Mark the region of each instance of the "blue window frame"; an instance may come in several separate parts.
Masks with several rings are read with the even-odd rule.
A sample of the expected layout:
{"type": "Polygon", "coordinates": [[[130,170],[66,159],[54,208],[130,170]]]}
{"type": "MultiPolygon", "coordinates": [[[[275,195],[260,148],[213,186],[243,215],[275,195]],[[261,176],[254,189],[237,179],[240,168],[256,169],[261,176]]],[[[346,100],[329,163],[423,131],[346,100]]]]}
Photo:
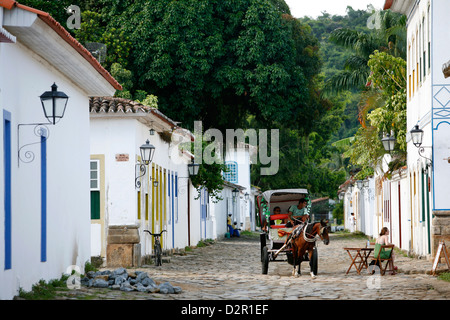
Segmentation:
{"type": "Polygon", "coordinates": [[[238,167],[237,162],[233,161],[226,161],[225,164],[228,170],[226,171],[228,172],[224,172],[223,176],[224,180],[225,180],[232,183],[238,183],[238,167]]]}
{"type": "Polygon", "coordinates": [[[47,135],[45,131],[41,136],[41,262],[47,261],[47,250],[46,252],[47,246],[47,161],[46,156],[47,144],[46,146],[47,135]]]}
{"type": "Polygon", "coordinates": [[[178,223],[178,217],[179,219],[178,210],[178,174],[176,171],[175,176],[175,185],[174,189],[175,199],[175,215],[176,219],[175,222],[178,223]]]}
{"type": "Polygon", "coordinates": [[[3,145],[4,163],[4,221],[4,237],[5,267],[4,265],[5,270],[11,269],[12,261],[12,248],[11,244],[12,240],[11,219],[12,210],[11,205],[11,196],[12,192],[11,185],[11,120],[11,113],[3,109],[3,135],[4,141],[3,145]]]}

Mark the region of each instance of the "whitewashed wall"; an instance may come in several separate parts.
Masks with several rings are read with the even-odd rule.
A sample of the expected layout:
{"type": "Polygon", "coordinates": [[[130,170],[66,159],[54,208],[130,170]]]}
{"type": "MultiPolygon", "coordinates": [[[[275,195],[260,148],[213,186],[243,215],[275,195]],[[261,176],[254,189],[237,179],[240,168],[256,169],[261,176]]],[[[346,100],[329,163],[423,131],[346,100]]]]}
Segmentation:
{"type": "Polygon", "coordinates": [[[250,207],[245,201],[244,196],[246,192],[250,195],[251,191],[250,174],[250,159],[249,150],[244,146],[231,149],[233,152],[226,153],[225,162],[232,161],[236,162],[238,166],[238,181],[235,183],[245,188],[245,190],[241,192],[237,210],[240,214],[238,216],[234,217],[237,222],[239,227],[242,225],[243,230],[251,228],[250,211],[250,207]]]}
{"type": "MultiPolygon", "coordinates": [[[[201,238],[200,215],[200,208],[197,190],[189,182],[187,165],[190,161],[189,157],[176,152],[169,148],[169,144],[162,140],[158,133],[152,136],[149,135],[149,127],[132,117],[115,115],[104,117],[96,116],[91,118],[91,155],[104,155],[105,159],[105,220],[103,233],[111,225],[139,225],[142,255],[149,255],[152,251],[152,237],[142,230],[153,230],[157,232],[164,230],[162,241],[163,249],[183,248],[189,245],[196,245],[201,238]],[[151,208],[154,203],[152,196],[153,183],[149,180],[152,170],[151,164],[142,180],[141,190],[141,218],[138,219],[137,195],[138,189],[135,188],[135,164],[139,161],[141,145],[145,144],[147,138],[155,147],[153,163],[166,169],[166,175],[170,172],[176,173],[178,180],[178,202],[174,201],[174,209],[172,213],[172,201],[166,188],[166,197],[165,220],[153,222],[151,208]],[[149,220],[145,219],[145,201],[143,196],[147,191],[149,195],[149,220]],[[126,154],[130,157],[128,161],[116,161],[116,154],[126,154]],[[188,233],[188,193],[190,200],[190,233],[188,233]]],[[[97,235],[93,241],[98,242],[101,237],[98,230],[98,225],[92,224],[92,232],[97,235]]],[[[166,183],[170,182],[166,177],[166,183]]]]}
{"type": "MultiPolygon", "coordinates": [[[[29,291],[32,285],[42,279],[47,280],[60,277],[71,265],[78,265],[83,271],[85,262],[90,259],[89,156],[89,132],[88,97],[71,82],[70,75],[62,75],[45,61],[17,42],[16,44],[0,44],[0,109],[10,111],[12,123],[12,268],[4,271],[4,245],[0,246],[0,299],[9,299],[18,292],[19,287],[29,291]],[[47,262],[40,262],[40,239],[41,235],[40,222],[40,145],[31,146],[37,158],[30,164],[18,163],[17,152],[17,124],[22,123],[46,122],[40,103],[39,96],[45,91],[49,91],[54,82],[58,85],[58,89],[65,92],[70,97],[64,118],[55,126],[48,126],[50,133],[47,145],[47,262]]],[[[32,133],[33,126],[21,127],[20,145],[40,139],[32,133]]],[[[0,207],[4,207],[3,191],[4,171],[2,158],[0,172],[0,207]]],[[[4,238],[4,209],[0,213],[0,236],[4,238]]],[[[3,139],[0,139],[0,147],[3,154],[3,139]]]]}
{"type": "Polygon", "coordinates": [[[419,1],[408,17],[408,29],[407,34],[408,44],[411,48],[408,58],[408,76],[412,75],[418,64],[421,73],[425,62],[426,71],[425,75],[414,89],[409,85],[408,97],[411,96],[407,105],[408,130],[412,129],[417,123],[424,132],[424,139],[422,144],[425,148],[424,156],[433,160],[432,178],[430,182],[431,188],[431,195],[422,195],[422,171],[427,160],[419,156],[418,149],[409,141],[408,146],[408,163],[410,186],[410,219],[411,228],[409,241],[411,250],[419,255],[428,255],[430,251],[430,236],[432,211],[450,210],[450,199],[447,191],[450,186],[450,165],[446,160],[450,155],[450,142],[448,138],[450,133],[450,79],[445,79],[442,68],[450,59],[448,39],[450,35],[450,31],[446,26],[450,9],[450,2],[443,0],[419,1]],[[430,211],[427,206],[423,213],[423,202],[427,203],[427,197],[431,198],[429,203],[430,211]],[[429,40],[431,40],[431,51],[427,49],[429,40]],[[431,66],[427,63],[430,57],[431,66]],[[414,53],[419,51],[419,57],[414,53]],[[422,56],[425,51],[425,60],[422,56]]]}

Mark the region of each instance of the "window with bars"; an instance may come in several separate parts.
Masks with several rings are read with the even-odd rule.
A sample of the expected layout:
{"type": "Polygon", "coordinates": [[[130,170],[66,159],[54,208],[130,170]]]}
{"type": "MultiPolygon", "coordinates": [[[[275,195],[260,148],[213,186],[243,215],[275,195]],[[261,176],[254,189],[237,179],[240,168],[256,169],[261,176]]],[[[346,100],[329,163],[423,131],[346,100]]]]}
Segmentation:
{"type": "Polygon", "coordinates": [[[224,180],[225,180],[232,183],[238,183],[238,167],[237,162],[231,161],[229,161],[225,163],[227,170],[223,175],[224,180]]]}

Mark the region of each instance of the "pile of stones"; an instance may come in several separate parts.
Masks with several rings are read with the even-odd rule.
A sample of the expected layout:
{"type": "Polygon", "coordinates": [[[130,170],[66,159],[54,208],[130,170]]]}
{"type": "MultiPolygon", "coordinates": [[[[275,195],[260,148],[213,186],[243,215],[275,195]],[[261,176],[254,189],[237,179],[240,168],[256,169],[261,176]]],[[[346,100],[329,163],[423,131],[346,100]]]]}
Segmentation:
{"type": "Polygon", "coordinates": [[[119,268],[112,271],[108,270],[95,272],[91,271],[87,272],[85,277],[80,280],[81,285],[89,287],[100,288],[108,288],[114,290],[118,290],[127,292],[134,291],[153,293],[172,294],[181,293],[181,288],[176,286],[172,286],[169,282],[165,282],[158,285],[148,276],[147,272],[137,271],[132,271],[128,272],[125,268],[119,268]]]}

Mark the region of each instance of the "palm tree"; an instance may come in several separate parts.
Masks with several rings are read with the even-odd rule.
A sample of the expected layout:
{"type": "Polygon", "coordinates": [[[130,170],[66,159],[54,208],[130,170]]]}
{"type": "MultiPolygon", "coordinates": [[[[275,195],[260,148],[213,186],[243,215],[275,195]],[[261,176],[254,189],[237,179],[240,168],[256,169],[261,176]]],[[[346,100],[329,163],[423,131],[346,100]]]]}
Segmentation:
{"type": "Polygon", "coordinates": [[[367,83],[367,79],[370,74],[370,70],[367,64],[371,54],[376,50],[387,52],[395,56],[406,57],[406,17],[392,12],[389,10],[380,14],[380,28],[377,30],[369,30],[369,32],[364,32],[346,28],[338,28],[331,33],[329,40],[336,44],[352,51],[352,55],[347,60],[342,71],[330,78],[325,85],[324,92],[330,94],[337,93],[348,90],[355,90],[359,91],[364,90],[367,83]]]}

